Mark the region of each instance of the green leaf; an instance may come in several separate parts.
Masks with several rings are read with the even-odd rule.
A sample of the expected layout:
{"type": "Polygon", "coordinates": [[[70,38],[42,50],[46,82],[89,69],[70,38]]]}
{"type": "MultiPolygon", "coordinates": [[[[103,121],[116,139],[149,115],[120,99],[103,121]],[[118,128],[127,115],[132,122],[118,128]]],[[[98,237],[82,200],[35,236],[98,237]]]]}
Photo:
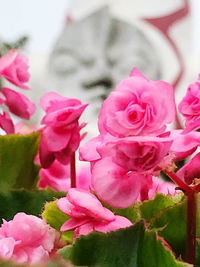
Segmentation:
{"type": "MultiPolygon", "coordinates": [[[[49,225],[58,231],[60,231],[61,226],[68,220],[71,218],[69,217],[58,208],[56,204],[56,201],[53,201],[51,202],[46,203],[43,211],[42,216],[46,221],[49,225]]],[[[68,242],[68,243],[72,243],[74,231],[68,231],[62,233],[62,239],[68,242]]]]}
{"type": "MultiPolygon", "coordinates": [[[[150,228],[160,228],[158,232],[160,236],[162,236],[169,244],[172,248],[176,255],[181,255],[183,259],[185,258],[186,248],[186,202],[184,197],[179,203],[177,203],[173,206],[167,208],[161,211],[154,216],[150,221],[150,228]]],[[[200,237],[200,209],[198,209],[197,212],[197,237],[200,237]]],[[[198,207],[200,207],[200,193],[198,196],[198,207]]]]}
{"type": "Polygon", "coordinates": [[[21,135],[17,134],[11,135],[0,136],[0,191],[4,192],[10,189],[18,189],[22,188],[29,189],[36,187],[38,174],[39,170],[39,166],[35,165],[34,162],[35,157],[38,152],[38,146],[40,133],[36,132],[28,135],[21,135]]]}
{"type": "Polygon", "coordinates": [[[70,259],[73,264],[80,266],[87,265],[87,266],[110,267],[176,267],[191,266],[185,263],[177,261],[169,250],[164,248],[161,242],[157,240],[155,231],[145,231],[144,222],[141,221],[130,227],[106,234],[98,232],[94,232],[87,236],[82,236],[76,240],[76,241],[73,245],[67,246],[59,250],[59,254],[65,259],[70,259]]]}
{"type": "Polygon", "coordinates": [[[24,212],[28,214],[37,215],[35,216],[40,216],[42,212],[42,210],[46,202],[54,200],[55,198],[59,198],[64,196],[67,194],[64,192],[49,191],[43,190],[37,190],[33,191],[23,190],[17,190],[9,192],[1,193],[0,194],[0,219],[5,218],[3,219],[10,220],[13,218],[16,213],[20,212],[24,212]]]}
{"type": "Polygon", "coordinates": [[[175,203],[171,196],[166,196],[162,194],[156,194],[154,198],[155,199],[145,201],[139,206],[139,210],[142,218],[146,219],[148,221],[157,213],[164,209],[165,208],[169,207],[174,205],[175,203]]]}

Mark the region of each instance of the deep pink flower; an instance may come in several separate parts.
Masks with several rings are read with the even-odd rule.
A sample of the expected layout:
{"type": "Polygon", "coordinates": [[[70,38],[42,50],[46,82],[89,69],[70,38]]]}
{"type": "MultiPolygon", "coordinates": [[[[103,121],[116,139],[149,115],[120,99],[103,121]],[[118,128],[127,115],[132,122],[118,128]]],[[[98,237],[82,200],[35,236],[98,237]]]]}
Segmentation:
{"type": "Polygon", "coordinates": [[[29,81],[30,75],[28,72],[28,58],[24,55],[18,54],[18,50],[12,49],[5,55],[0,58],[0,76],[4,76],[8,81],[19,87],[23,89],[29,89],[29,88],[25,83],[29,81]]]}
{"type": "Polygon", "coordinates": [[[18,263],[41,263],[48,260],[50,254],[54,247],[54,243],[56,239],[56,233],[54,229],[53,229],[42,220],[35,216],[29,215],[24,214],[26,213],[17,213],[13,219],[8,222],[4,220],[2,225],[0,228],[0,257],[7,259],[12,259],[18,263]]]}
{"type": "Polygon", "coordinates": [[[11,89],[7,88],[3,87],[5,88],[2,88],[2,92],[5,98],[5,102],[4,103],[9,109],[12,113],[24,119],[25,119],[29,120],[31,116],[35,113],[36,107],[34,103],[30,101],[27,97],[22,94],[11,89]]]}
{"type": "Polygon", "coordinates": [[[188,132],[190,133],[185,133],[185,131],[181,130],[174,130],[170,131],[170,136],[173,140],[173,142],[171,146],[170,151],[174,153],[175,156],[174,161],[179,161],[184,159],[191,155],[197,148],[200,144],[200,132],[194,131],[188,132]]]}
{"type": "MultiPolygon", "coordinates": [[[[70,174],[70,165],[64,165],[59,162],[56,159],[48,169],[43,169],[43,167],[40,171],[40,176],[41,178],[39,184],[39,188],[44,188],[48,186],[52,188],[57,191],[68,191],[71,185],[70,174]]],[[[89,166],[85,166],[78,169],[77,174],[76,180],[77,186],[77,188],[81,188],[86,190],[90,190],[91,184],[91,175],[89,166]]]]}
{"type": "Polygon", "coordinates": [[[115,91],[112,92],[102,105],[98,123],[100,134],[110,133],[112,135],[120,137],[138,135],[157,135],[163,133],[166,128],[166,124],[173,121],[175,114],[175,108],[174,91],[171,85],[162,81],[151,81],[141,74],[137,69],[133,69],[130,77],[120,82],[115,91]]]}
{"type": "Polygon", "coordinates": [[[190,85],[187,90],[187,92],[185,96],[182,100],[179,105],[179,110],[180,112],[184,117],[186,121],[186,130],[188,131],[195,130],[199,128],[200,128],[200,76],[196,83],[190,85]]]}
{"type": "Polygon", "coordinates": [[[180,169],[179,169],[177,173],[176,173],[178,177],[182,179],[186,183],[190,185],[194,180],[196,178],[200,178],[200,167],[199,169],[200,163],[200,153],[198,153],[188,162],[180,169]]]}
{"type": "Polygon", "coordinates": [[[67,197],[63,198],[57,200],[57,206],[66,214],[71,217],[71,218],[62,225],[61,229],[62,233],[64,231],[75,230],[74,235],[74,239],[82,235],[86,235],[90,233],[95,230],[106,233],[107,232],[131,226],[132,224],[127,218],[120,216],[116,216],[108,209],[103,207],[100,201],[92,194],[86,191],[78,189],[73,188],[68,191],[67,197]]]}
{"type": "Polygon", "coordinates": [[[88,104],[83,105],[80,100],[63,97],[56,93],[52,92],[46,94],[41,98],[40,105],[47,112],[42,120],[42,124],[46,125],[42,131],[39,150],[40,152],[40,160],[43,168],[48,168],[53,162],[55,158],[63,164],[69,163],[72,153],[76,151],[80,143],[80,130],[82,127],[78,121],[82,113],[88,104]]]}
{"type": "Polygon", "coordinates": [[[8,134],[14,134],[15,130],[13,122],[9,114],[5,111],[4,110],[2,115],[0,112],[0,128],[1,128],[8,134]]]}

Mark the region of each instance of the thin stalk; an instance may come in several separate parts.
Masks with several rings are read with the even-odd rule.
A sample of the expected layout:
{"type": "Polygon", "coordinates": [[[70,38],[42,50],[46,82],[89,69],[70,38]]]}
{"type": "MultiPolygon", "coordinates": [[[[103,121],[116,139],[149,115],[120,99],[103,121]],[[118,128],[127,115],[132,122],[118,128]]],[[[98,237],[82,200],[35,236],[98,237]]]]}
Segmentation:
{"type": "Polygon", "coordinates": [[[196,257],[196,225],[197,207],[197,192],[194,192],[186,194],[187,210],[187,237],[186,256],[186,262],[187,262],[194,265],[194,267],[195,267],[196,257]]]}
{"type": "Polygon", "coordinates": [[[171,172],[165,171],[165,172],[173,182],[175,182],[180,188],[181,189],[185,192],[193,192],[192,188],[181,180],[176,174],[177,173],[171,172]]]}
{"type": "Polygon", "coordinates": [[[70,164],[70,168],[71,184],[71,188],[76,188],[76,161],[75,152],[74,152],[71,157],[70,164]]]}

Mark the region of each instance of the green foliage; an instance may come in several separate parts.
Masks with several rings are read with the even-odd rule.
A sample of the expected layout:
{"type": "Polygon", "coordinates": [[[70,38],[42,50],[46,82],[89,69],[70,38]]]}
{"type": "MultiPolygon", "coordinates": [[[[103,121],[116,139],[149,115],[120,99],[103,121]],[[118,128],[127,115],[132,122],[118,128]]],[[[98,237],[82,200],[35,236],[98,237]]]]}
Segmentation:
{"type": "Polygon", "coordinates": [[[175,201],[173,200],[171,196],[167,196],[160,194],[156,194],[154,198],[154,199],[146,201],[143,202],[139,207],[140,214],[142,218],[146,219],[148,221],[157,213],[168,207],[175,205],[175,201]]]}
{"type": "Polygon", "coordinates": [[[62,192],[51,191],[41,190],[30,191],[26,190],[17,190],[9,192],[1,193],[0,194],[0,219],[5,218],[3,219],[10,220],[13,218],[16,213],[21,212],[25,212],[25,213],[34,215],[39,216],[41,215],[43,207],[46,202],[54,200],[55,198],[59,198],[65,196],[66,193],[62,192]]]}
{"type": "Polygon", "coordinates": [[[38,174],[39,170],[39,166],[35,165],[34,162],[35,157],[38,151],[38,146],[40,133],[38,131],[37,133],[33,133],[29,135],[20,135],[16,134],[12,135],[0,136],[0,191],[5,192],[11,189],[18,189],[22,188],[29,189],[36,188],[38,174]]]}
{"type": "Polygon", "coordinates": [[[191,266],[182,262],[176,261],[172,253],[162,245],[161,241],[157,240],[155,231],[146,231],[143,220],[130,227],[106,234],[97,232],[94,232],[89,235],[78,238],[74,244],[63,248],[59,250],[59,254],[65,259],[69,259],[76,265],[81,266],[85,265],[89,266],[110,267],[172,267],[191,266]]]}

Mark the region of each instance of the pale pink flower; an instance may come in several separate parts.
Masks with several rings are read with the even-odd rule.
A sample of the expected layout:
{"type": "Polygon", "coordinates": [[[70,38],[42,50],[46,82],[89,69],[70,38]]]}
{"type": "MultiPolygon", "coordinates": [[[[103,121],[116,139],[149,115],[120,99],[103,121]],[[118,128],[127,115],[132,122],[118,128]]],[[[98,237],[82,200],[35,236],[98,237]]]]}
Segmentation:
{"type": "MultiPolygon", "coordinates": [[[[52,188],[57,191],[68,191],[71,186],[70,171],[70,166],[69,164],[65,165],[62,164],[58,161],[56,159],[48,169],[41,168],[40,172],[40,176],[41,178],[38,184],[39,188],[44,188],[48,186],[52,188]]],[[[89,166],[85,166],[78,169],[76,179],[77,188],[81,188],[89,191],[91,187],[91,177],[90,168],[89,166]]]]}
{"type": "Polygon", "coordinates": [[[24,119],[25,119],[29,120],[31,116],[35,113],[36,107],[34,103],[30,101],[27,97],[22,94],[11,89],[7,88],[3,87],[5,88],[2,88],[2,92],[5,98],[5,102],[4,103],[9,109],[12,113],[24,119]]]}
{"type": "Polygon", "coordinates": [[[7,259],[12,259],[18,263],[22,264],[23,263],[41,263],[49,259],[49,256],[54,247],[54,243],[56,240],[56,231],[48,225],[41,219],[35,216],[31,215],[27,215],[24,213],[17,213],[13,219],[8,222],[4,220],[2,225],[0,228],[0,257],[7,259]]]}
{"type": "Polygon", "coordinates": [[[82,127],[78,121],[82,113],[87,106],[82,104],[78,99],[72,99],[65,97],[63,97],[56,93],[52,92],[46,94],[41,98],[40,103],[41,107],[45,110],[46,113],[41,123],[46,125],[42,131],[40,142],[40,149],[39,147],[40,155],[40,160],[43,168],[48,168],[54,162],[55,158],[63,164],[68,164],[70,160],[72,153],[76,151],[80,143],[80,130],[82,127]]]}
{"type": "Polygon", "coordinates": [[[172,122],[175,116],[175,108],[174,91],[171,85],[162,81],[152,81],[148,79],[135,68],[132,71],[130,77],[120,82],[115,91],[112,92],[102,105],[98,123],[100,134],[110,133],[112,135],[120,137],[138,135],[157,135],[163,133],[166,128],[166,124],[172,122]]]}
{"type": "Polygon", "coordinates": [[[24,55],[18,54],[18,50],[14,49],[12,49],[5,55],[0,58],[0,76],[1,76],[5,77],[8,81],[19,87],[23,89],[29,89],[29,88],[25,83],[29,81],[30,75],[28,72],[28,58],[24,55]]]}
{"type": "Polygon", "coordinates": [[[22,135],[30,134],[38,130],[37,126],[33,125],[29,125],[22,121],[21,121],[15,124],[15,133],[24,134],[22,135]]]}
{"type": "Polygon", "coordinates": [[[72,230],[75,230],[74,235],[74,240],[81,235],[86,235],[96,230],[104,233],[131,226],[132,224],[127,218],[120,216],[116,216],[108,209],[102,206],[101,202],[92,194],[86,191],[78,189],[73,188],[68,191],[67,197],[63,198],[57,200],[57,206],[66,214],[71,217],[70,219],[63,224],[61,228],[61,232],[72,230]]]}
{"type": "Polygon", "coordinates": [[[196,130],[196,129],[200,128],[200,76],[199,78],[195,83],[190,85],[187,90],[187,92],[183,99],[182,100],[179,105],[179,109],[180,113],[184,116],[186,123],[186,131],[196,130]]]}
{"type": "Polygon", "coordinates": [[[15,130],[13,122],[9,114],[5,111],[4,110],[2,115],[0,112],[0,128],[4,130],[6,133],[7,134],[14,134],[15,130]]]}
{"type": "MultiPolygon", "coordinates": [[[[165,181],[160,178],[153,176],[152,179],[152,187],[148,192],[148,198],[146,199],[152,199],[154,198],[156,193],[160,193],[164,195],[169,195],[174,196],[176,193],[176,187],[177,187],[174,183],[165,181]]],[[[137,200],[141,200],[139,197],[137,200]]]]}

